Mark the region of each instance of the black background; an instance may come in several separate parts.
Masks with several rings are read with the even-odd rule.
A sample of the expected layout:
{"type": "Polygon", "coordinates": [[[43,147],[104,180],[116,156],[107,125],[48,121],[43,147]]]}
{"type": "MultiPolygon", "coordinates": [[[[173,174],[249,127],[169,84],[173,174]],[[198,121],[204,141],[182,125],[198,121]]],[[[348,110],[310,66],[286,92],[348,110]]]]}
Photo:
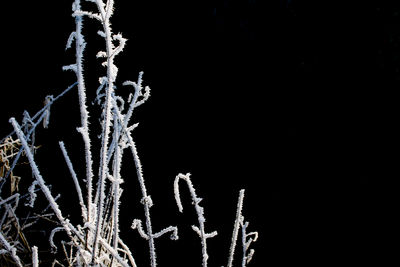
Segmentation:
{"type": "MultiPolygon", "coordinates": [[[[112,20],[114,32],[120,32],[129,40],[125,49],[116,61],[119,68],[118,85],[127,80],[136,80],[138,72],[144,70],[144,82],[152,88],[152,97],[135,113],[134,122],[141,122],[134,135],[143,166],[149,192],[155,204],[152,210],[154,231],[172,224],[180,227],[181,241],[173,242],[164,237],[156,241],[160,266],[201,266],[199,241],[189,227],[196,222],[187,192],[182,193],[186,201],[183,215],[179,215],[173,199],[172,183],[176,174],[190,172],[199,196],[203,197],[208,231],[218,230],[219,236],[209,240],[210,267],[226,264],[238,193],[241,188],[246,188],[244,215],[250,222],[250,229],[260,231],[260,240],[252,245],[256,252],[252,266],[288,266],[296,263],[310,266],[382,264],[394,255],[395,247],[390,244],[397,239],[393,229],[398,191],[393,185],[398,176],[393,170],[398,161],[397,136],[398,92],[400,77],[400,8],[326,1],[226,1],[116,1],[116,10],[112,20]]],[[[20,120],[23,109],[33,114],[41,108],[44,97],[48,94],[56,95],[74,81],[74,74],[61,72],[61,67],[74,62],[74,51],[64,51],[65,43],[75,24],[70,14],[71,0],[9,3],[2,9],[10,16],[3,21],[2,36],[3,50],[1,135],[5,135],[11,128],[7,121],[11,115],[20,120]]],[[[64,140],[77,167],[83,159],[83,144],[75,130],[79,123],[77,92],[72,92],[52,107],[50,130],[38,130],[36,143],[42,146],[37,155],[39,166],[47,182],[54,185],[53,192],[62,193],[61,205],[73,219],[78,207],[70,178],[57,146],[57,141],[64,140]]],[[[146,244],[129,226],[134,218],[142,218],[139,189],[131,171],[131,158],[126,157],[124,173],[125,183],[122,229],[124,240],[130,244],[139,264],[147,265],[146,244]]],[[[99,72],[104,73],[94,56],[103,44],[95,33],[100,27],[89,21],[84,30],[87,34],[86,77],[89,98],[94,96],[99,72]]],[[[128,88],[121,88],[121,94],[126,94],[128,88]]],[[[84,169],[77,171],[83,177],[84,169]]]]}

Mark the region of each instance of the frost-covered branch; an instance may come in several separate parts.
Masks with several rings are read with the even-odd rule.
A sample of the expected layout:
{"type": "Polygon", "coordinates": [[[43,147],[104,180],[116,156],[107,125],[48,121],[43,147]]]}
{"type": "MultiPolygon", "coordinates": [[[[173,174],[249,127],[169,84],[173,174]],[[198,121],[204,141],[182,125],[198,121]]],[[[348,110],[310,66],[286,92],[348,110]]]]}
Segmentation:
{"type": "Polygon", "coordinates": [[[247,233],[247,229],[249,224],[249,222],[244,222],[244,217],[241,223],[242,233],[242,244],[243,252],[242,263],[242,267],[245,267],[251,260],[255,252],[255,250],[251,248],[248,254],[247,251],[250,247],[251,243],[257,241],[258,237],[258,232],[253,232],[247,233]]]}
{"type": "MultiPolygon", "coordinates": [[[[114,160],[113,165],[114,163],[113,170],[114,170],[113,177],[113,182],[112,180],[114,195],[113,220],[114,230],[113,228],[114,234],[114,239],[113,250],[117,250],[118,243],[119,237],[119,213],[120,197],[121,193],[120,185],[122,181],[120,178],[120,171],[121,167],[122,157],[119,144],[118,143],[115,147],[114,160]]],[[[116,115],[114,118],[114,136],[115,140],[119,140],[120,136],[120,129],[116,115]]]]}
{"type": "Polygon", "coordinates": [[[242,230],[242,249],[243,253],[242,260],[242,267],[245,267],[251,260],[255,251],[251,248],[248,254],[247,252],[252,242],[256,241],[258,238],[258,232],[247,233],[247,229],[250,222],[244,222],[244,217],[242,214],[244,194],[245,190],[243,188],[239,193],[236,215],[234,226],[229,254],[228,262],[227,267],[231,267],[233,263],[235,249],[239,232],[239,228],[243,229],[242,230]]]}
{"type": "Polygon", "coordinates": [[[70,224],[68,220],[64,218],[60,209],[54,198],[51,193],[49,187],[45,183],[40,173],[35,161],[32,153],[29,147],[24,135],[21,130],[19,125],[14,118],[10,118],[10,122],[13,126],[16,133],[21,142],[26,154],[28,159],[34,175],[41,189],[49,203],[53,211],[58,219],[62,225],[65,231],[68,235],[70,237],[71,241],[75,241],[77,239],[73,235],[79,232],[70,224]]]}
{"type": "Polygon", "coordinates": [[[76,61],[72,70],[74,70],[77,78],[79,102],[81,119],[81,126],[77,130],[82,136],[84,142],[85,150],[86,172],[87,205],[87,221],[90,222],[92,218],[92,195],[93,187],[92,189],[93,172],[92,168],[93,164],[92,160],[91,143],[89,132],[89,114],[86,102],[86,89],[83,71],[83,55],[86,45],[82,32],[83,22],[83,14],[78,14],[81,10],[81,0],[75,0],[72,9],[75,15],[75,31],[70,36],[67,43],[67,48],[71,46],[73,40],[75,40],[75,53],[76,61]]]}
{"type": "Polygon", "coordinates": [[[156,265],[155,239],[159,237],[168,232],[172,231],[171,239],[174,240],[178,239],[177,232],[177,228],[172,226],[166,228],[155,234],[154,235],[151,222],[150,209],[153,204],[151,197],[148,195],[144,180],[141,162],[138,155],[135,144],[130,134],[130,132],[123,124],[124,120],[118,108],[116,101],[114,99],[113,103],[114,109],[113,109],[119,121],[123,133],[126,138],[133,157],[136,168],[137,177],[142,194],[142,198],[141,203],[143,203],[146,222],[146,233],[141,227],[137,228],[139,220],[135,219],[132,225],[132,229],[138,229],[139,232],[149,243],[151,266],[155,267],[156,265]]]}
{"type": "Polygon", "coordinates": [[[125,243],[120,239],[119,240],[119,244],[120,244],[122,248],[122,252],[127,255],[130,262],[132,266],[133,267],[137,267],[135,260],[131,252],[125,243]]]}
{"type": "Polygon", "coordinates": [[[7,198],[3,200],[0,200],[0,207],[4,204],[11,201],[12,200],[17,199],[15,198],[19,198],[20,194],[18,193],[16,193],[7,198]]]}
{"type": "Polygon", "coordinates": [[[71,161],[66,150],[64,143],[61,141],[60,140],[59,144],[64,157],[67,164],[68,168],[70,172],[78,195],[79,203],[81,207],[81,211],[83,219],[86,220],[87,218],[87,208],[85,205],[83,198],[82,192],[76,173],[74,169],[71,161]]]}
{"type": "Polygon", "coordinates": [[[204,216],[204,208],[199,205],[202,199],[203,198],[198,198],[190,178],[190,174],[189,173],[185,175],[181,174],[176,176],[174,183],[174,193],[177,205],[180,212],[183,212],[183,208],[180,197],[179,184],[179,180],[183,180],[187,183],[192,199],[192,204],[194,205],[197,215],[198,219],[199,227],[193,225],[192,228],[199,236],[201,238],[202,250],[202,255],[203,259],[202,261],[203,267],[207,266],[208,255],[207,250],[207,245],[206,240],[213,237],[217,235],[217,232],[215,231],[211,233],[205,233],[205,228],[204,224],[206,220],[204,216]]]}
{"type": "MultiPolygon", "coordinates": [[[[45,106],[41,109],[32,117],[31,118],[32,121],[36,120],[39,117],[38,121],[34,124],[37,125],[42,121],[42,119],[46,116],[42,114],[49,110],[51,105],[58,100],[63,97],[63,96],[77,85],[77,82],[75,82],[67,88],[61,93],[56,97],[52,98],[52,100],[51,101],[47,101],[45,106]]],[[[2,139],[0,140],[0,144],[3,144],[6,139],[15,134],[15,131],[12,131],[2,139]]],[[[24,126],[26,125],[22,125],[20,126],[24,126]]]]}
{"type": "Polygon", "coordinates": [[[106,45],[107,65],[107,83],[104,107],[103,120],[101,139],[100,165],[99,172],[99,179],[97,189],[97,193],[99,197],[99,201],[97,205],[96,228],[93,244],[94,251],[92,257],[92,262],[94,262],[98,249],[98,241],[100,237],[100,229],[102,228],[102,224],[104,205],[104,201],[105,195],[104,190],[106,177],[108,176],[107,155],[112,115],[111,112],[111,97],[114,90],[113,86],[117,75],[117,70],[118,70],[114,64],[114,55],[113,57],[114,47],[112,41],[112,31],[109,19],[112,13],[113,6],[113,2],[108,2],[107,9],[106,11],[105,8],[104,1],[96,0],[96,4],[99,12],[101,15],[101,22],[105,36],[104,37],[106,45]]]}
{"type": "Polygon", "coordinates": [[[143,88],[142,83],[143,72],[140,72],[139,75],[137,83],[135,82],[129,81],[125,81],[122,85],[129,86],[127,85],[133,86],[135,90],[128,113],[127,114],[127,115],[129,119],[132,114],[133,109],[143,104],[150,96],[150,87],[146,86],[144,89],[144,94],[142,91],[143,88]],[[139,97],[143,98],[139,100],[138,99],[139,97]]]}
{"type": "MultiPolygon", "coordinates": [[[[128,127],[129,122],[132,116],[134,109],[145,102],[149,97],[150,95],[150,89],[147,85],[145,88],[145,92],[143,95],[142,91],[143,71],[139,73],[139,74],[137,83],[130,81],[126,81],[122,84],[125,85],[131,85],[133,86],[135,90],[134,94],[130,96],[128,100],[129,104],[129,106],[128,110],[121,120],[121,125],[129,132],[130,132],[135,128],[136,128],[138,124],[132,124],[134,125],[128,127]],[[140,101],[138,101],[139,97],[141,97],[140,101]]],[[[116,142],[115,138],[114,138],[111,143],[108,155],[108,160],[110,160],[112,156],[116,142]]],[[[97,93],[97,97],[101,96],[100,95],[98,91],[97,93]]]]}
{"type": "Polygon", "coordinates": [[[32,266],[35,267],[39,267],[38,251],[38,248],[35,246],[33,246],[32,249],[32,266]]]}
{"type": "Polygon", "coordinates": [[[237,206],[236,217],[234,225],[229,253],[229,255],[227,267],[232,267],[235,249],[240,226],[243,219],[242,214],[243,203],[244,195],[245,190],[244,189],[240,190],[239,195],[237,206]]]}
{"type": "Polygon", "coordinates": [[[124,259],[120,257],[118,253],[115,249],[110,246],[109,245],[107,242],[102,239],[100,239],[100,243],[104,246],[106,250],[110,252],[110,253],[118,262],[120,264],[124,267],[129,267],[127,260],[124,259]]]}
{"type": "Polygon", "coordinates": [[[17,265],[17,266],[22,267],[24,267],[23,266],[20,259],[17,254],[17,249],[13,246],[6,240],[1,232],[0,233],[0,242],[13,259],[17,265]]]}

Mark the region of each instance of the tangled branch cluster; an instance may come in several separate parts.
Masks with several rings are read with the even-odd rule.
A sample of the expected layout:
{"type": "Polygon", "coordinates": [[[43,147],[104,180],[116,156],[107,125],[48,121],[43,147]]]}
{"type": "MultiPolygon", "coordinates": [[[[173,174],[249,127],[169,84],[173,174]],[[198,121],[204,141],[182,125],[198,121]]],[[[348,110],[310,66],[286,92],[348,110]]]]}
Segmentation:
{"type": "MultiPolygon", "coordinates": [[[[120,199],[122,192],[121,185],[123,181],[121,174],[124,152],[131,152],[136,170],[136,175],[142,196],[141,201],[144,211],[144,221],[137,218],[133,219],[132,228],[137,230],[140,236],[148,242],[150,254],[150,266],[157,266],[156,247],[156,240],[168,233],[173,241],[179,238],[177,226],[170,226],[158,231],[152,228],[151,211],[153,201],[146,188],[141,162],[131,133],[139,124],[130,122],[135,110],[150,97],[150,88],[143,85],[143,72],[139,73],[137,81],[126,81],[121,85],[133,87],[133,92],[127,100],[117,94],[118,90],[116,79],[118,75],[118,69],[113,60],[123,51],[127,40],[120,34],[114,34],[109,20],[113,14],[114,0],[85,0],[92,3],[94,11],[82,10],[81,0],[75,0],[72,9],[76,27],[68,39],[66,48],[71,50],[74,45],[76,62],[62,68],[75,73],[77,81],[57,97],[47,96],[44,108],[31,118],[28,113],[20,124],[14,117],[9,120],[15,130],[1,144],[1,159],[3,164],[1,169],[2,185],[6,179],[11,179],[15,187],[18,179],[11,173],[23,152],[31,167],[34,179],[29,191],[29,205],[33,207],[36,191],[40,190],[48,201],[51,214],[59,225],[51,231],[49,241],[55,251],[62,247],[66,259],[54,260],[53,265],[70,266],[136,266],[135,256],[121,238],[119,224],[120,199]],[[68,152],[67,145],[60,141],[59,145],[77,192],[81,215],[81,222],[74,223],[67,219],[41,172],[35,159],[34,146],[34,131],[41,122],[46,128],[49,124],[50,106],[66,93],[74,88],[78,90],[80,111],[80,125],[77,129],[81,135],[84,143],[85,163],[85,178],[78,176],[68,152]],[[90,134],[89,121],[83,63],[83,57],[86,45],[82,30],[84,18],[95,19],[101,27],[97,34],[104,39],[104,50],[98,52],[97,57],[103,59],[102,65],[105,69],[105,74],[100,76],[95,100],[102,108],[100,142],[100,151],[95,151],[90,134]],[[66,232],[67,239],[58,244],[54,243],[54,236],[61,231],[66,232]],[[92,157],[93,153],[99,153],[100,159],[96,176],[92,157]],[[14,162],[10,165],[10,158],[14,158],[14,162]],[[13,135],[17,139],[10,139],[13,135]]],[[[18,222],[18,218],[14,215],[20,196],[15,189],[8,198],[0,198],[0,207],[4,214],[0,233],[1,255],[9,255],[17,266],[26,266],[18,255],[22,243],[18,240],[12,239],[9,229],[12,221],[18,222]]],[[[200,206],[201,198],[197,196],[189,174],[178,174],[174,183],[175,199],[180,212],[183,211],[180,194],[179,181],[185,181],[191,194],[192,202],[198,217],[198,226],[191,227],[200,238],[202,247],[202,266],[206,267],[208,258],[207,240],[217,235],[216,231],[209,233],[205,230],[204,208],[200,206]]],[[[243,260],[241,265],[245,266],[250,261],[254,251],[247,252],[251,243],[257,239],[257,232],[247,233],[248,224],[242,215],[244,190],[240,190],[237,213],[227,267],[231,267],[239,230],[242,229],[243,260]]],[[[31,266],[38,266],[40,262],[40,254],[37,247],[25,246],[31,255],[31,266]]],[[[41,212],[41,216],[45,216],[47,209],[41,212]]],[[[30,220],[38,220],[36,216],[30,220]]]]}

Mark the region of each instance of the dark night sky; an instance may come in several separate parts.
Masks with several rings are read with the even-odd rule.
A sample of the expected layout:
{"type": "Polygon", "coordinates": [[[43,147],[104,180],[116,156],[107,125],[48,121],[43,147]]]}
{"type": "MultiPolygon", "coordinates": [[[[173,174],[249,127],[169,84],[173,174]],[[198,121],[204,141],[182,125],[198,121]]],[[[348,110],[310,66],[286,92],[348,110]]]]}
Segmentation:
{"type": "MultiPolygon", "coordinates": [[[[210,241],[210,266],[225,264],[239,188],[247,189],[244,213],[252,229],[260,231],[261,240],[253,245],[257,252],[251,266],[285,266],[302,263],[309,266],[381,264],[394,254],[394,247],[387,244],[394,239],[394,203],[399,198],[393,182],[400,177],[392,171],[398,163],[397,129],[398,99],[394,97],[400,85],[400,7],[384,8],[380,5],[356,6],[330,1],[219,1],[133,1],[117,1],[113,23],[114,31],[121,33],[130,40],[118,61],[120,70],[118,81],[135,80],[139,71],[144,70],[144,80],[152,89],[151,99],[139,109],[134,120],[141,123],[134,135],[142,161],[149,191],[156,205],[153,210],[156,229],[175,223],[182,226],[184,238],[178,245],[165,240],[159,241],[160,265],[188,266],[200,259],[187,260],[192,256],[199,257],[199,250],[188,252],[188,243],[198,250],[198,245],[187,225],[194,223],[193,217],[178,214],[172,194],[172,183],[176,174],[190,172],[199,195],[203,196],[209,231],[218,230],[221,237],[210,241]],[[180,259],[167,256],[171,251],[182,249],[187,256],[180,259]]],[[[73,52],[64,52],[64,45],[74,24],[70,14],[70,0],[35,3],[7,3],[5,10],[12,14],[18,10],[18,14],[8,20],[3,32],[5,68],[2,72],[3,78],[2,101],[11,104],[1,115],[1,136],[10,130],[7,121],[11,115],[20,119],[24,108],[33,113],[40,108],[46,94],[57,94],[74,81],[73,74],[61,72],[61,66],[73,63],[73,52]]],[[[48,182],[56,184],[54,190],[60,192],[69,177],[59,171],[66,172],[56,142],[61,139],[76,153],[81,144],[75,129],[78,124],[77,93],[70,93],[65,100],[53,107],[50,130],[38,130],[37,140],[42,146],[38,161],[45,163],[49,152],[54,158],[53,168],[43,168],[48,182]]],[[[97,85],[95,54],[98,50],[100,38],[88,33],[87,62],[86,79],[92,94],[97,85]]],[[[126,177],[126,209],[122,214],[127,220],[126,228],[139,213],[141,206],[133,207],[132,196],[138,192],[137,185],[126,177]]],[[[126,229],[127,242],[145,242],[135,239],[137,234],[126,229]]],[[[86,31],[97,30],[91,22],[86,31]]]]}

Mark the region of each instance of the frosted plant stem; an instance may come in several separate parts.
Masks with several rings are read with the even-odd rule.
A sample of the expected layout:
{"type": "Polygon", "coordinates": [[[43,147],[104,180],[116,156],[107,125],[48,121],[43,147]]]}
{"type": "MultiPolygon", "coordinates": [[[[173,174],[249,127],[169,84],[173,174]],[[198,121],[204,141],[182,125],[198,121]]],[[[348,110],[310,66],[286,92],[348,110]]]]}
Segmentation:
{"type": "Polygon", "coordinates": [[[81,211],[83,219],[86,220],[87,218],[87,209],[84,203],[84,202],[80,185],[76,174],[72,165],[72,163],[69,157],[64,144],[61,140],[59,143],[59,144],[66,162],[74,182],[75,186],[78,196],[79,202],[81,207],[81,211]]]}
{"type": "Polygon", "coordinates": [[[246,235],[247,235],[246,231],[247,225],[243,224],[242,225],[242,253],[243,251],[242,258],[242,267],[245,267],[247,262],[247,258],[246,251],[247,253],[246,242],[246,235]]]}
{"type": "Polygon", "coordinates": [[[16,248],[11,245],[4,237],[1,231],[0,234],[0,242],[10,254],[12,258],[13,258],[15,262],[19,267],[23,267],[23,266],[20,259],[16,253],[17,252],[16,248]]]}
{"type": "MultiPolygon", "coordinates": [[[[97,206],[96,228],[93,246],[92,262],[93,264],[98,251],[98,241],[102,225],[101,224],[104,206],[104,185],[108,170],[107,163],[107,155],[108,141],[110,132],[111,116],[111,96],[113,91],[114,73],[112,69],[114,65],[113,62],[113,49],[110,24],[109,21],[109,15],[104,9],[104,4],[101,0],[96,0],[97,6],[102,18],[102,23],[104,31],[106,44],[107,64],[107,83],[105,104],[104,111],[104,117],[102,137],[102,143],[100,159],[100,165],[98,187],[97,189],[99,197],[99,202],[97,206]]],[[[108,9],[112,9],[113,7],[109,5],[108,9]]]]}
{"type": "Polygon", "coordinates": [[[118,241],[124,251],[128,257],[128,258],[132,265],[132,267],[137,267],[136,263],[133,257],[131,252],[125,243],[120,239],[118,241]]]}
{"type": "Polygon", "coordinates": [[[49,102],[38,112],[30,119],[34,120],[44,112],[56,101],[63,96],[77,85],[77,82],[75,82],[66,89],[64,91],[54,98],[49,102]]]}
{"type": "Polygon", "coordinates": [[[152,202],[150,197],[147,192],[142,173],[142,169],[140,160],[138,156],[135,144],[129,134],[128,136],[130,146],[137,172],[137,176],[142,193],[142,203],[144,207],[144,210],[146,222],[146,227],[148,238],[150,252],[151,266],[154,267],[156,266],[156,254],[155,249],[154,238],[151,221],[150,213],[150,209],[152,202]]]}
{"type": "MultiPolygon", "coordinates": [[[[43,120],[46,115],[45,111],[48,110],[51,105],[74,87],[78,83],[74,83],[56,97],[50,102],[46,104],[44,108],[43,108],[34,115],[31,119],[34,120],[39,116],[40,116],[36,122],[31,128],[25,137],[29,138],[34,131],[38,124],[43,120]]],[[[21,155],[23,150],[20,150],[17,155],[14,159],[11,167],[4,178],[0,183],[0,192],[2,188],[4,183],[11,173],[15,167],[21,155]]],[[[15,131],[12,131],[8,136],[3,139],[0,143],[3,143],[3,140],[15,133],[15,131]]]]}
{"type": "Polygon", "coordinates": [[[126,260],[122,258],[118,255],[117,251],[112,248],[107,242],[100,238],[99,240],[100,242],[104,247],[107,251],[109,251],[112,256],[116,259],[121,266],[125,267],[129,267],[129,266],[126,261],[126,260]]]}
{"type": "MultiPolygon", "coordinates": [[[[75,16],[75,22],[76,26],[75,33],[76,63],[76,74],[78,86],[78,90],[79,102],[81,118],[81,128],[79,128],[79,131],[82,135],[85,147],[86,172],[87,182],[87,221],[90,222],[92,217],[92,189],[92,183],[93,175],[92,164],[91,143],[89,135],[88,121],[89,115],[86,104],[86,91],[84,79],[83,74],[83,54],[86,44],[83,37],[82,32],[82,28],[83,16],[75,16]]],[[[80,10],[80,4],[81,0],[75,0],[74,7],[76,10],[80,10]]]]}
{"type": "Polygon", "coordinates": [[[117,105],[115,101],[113,101],[114,110],[120,123],[123,132],[127,139],[134,161],[136,168],[137,176],[142,194],[142,199],[141,201],[144,207],[144,210],[146,222],[146,229],[147,233],[145,233],[141,227],[141,220],[134,220],[134,223],[132,224],[132,228],[137,228],[141,236],[146,239],[149,243],[150,256],[151,266],[154,267],[157,265],[156,259],[155,242],[155,238],[157,238],[168,232],[173,232],[170,238],[174,240],[178,239],[177,232],[177,228],[172,226],[166,228],[157,233],[153,234],[153,231],[151,222],[150,209],[153,204],[150,195],[147,194],[147,192],[143,176],[142,167],[136,148],[136,146],[131,136],[129,131],[124,127],[123,122],[124,121],[118,109],[117,105]]]}
{"type": "Polygon", "coordinates": [[[72,234],[72,231],[79,239],[83,239],[80,236],[78,231],[70,224],[68,220],[63,217],[61,211],[58,206],[48,187],[42,177],[37,166],[32,153],[27,142],[23,133],[20,128],[19,124],[16,122],[15,118],[11,117],[10,121],[13,126],[16,133],[21,142],[24,149],[29,162],[36,180],[54,212],[61,224],[67,234],[74,243],[75,239],[72,234]]]}
{"type": "Polygon", "coordinates": [[[179,181],[180,179],[184,180],[187,184],[192,198],[192,202],[195,207],[198,219],[199,227],[192,226],[193,230],[198,234],[201,239],[202,249],[202,255],[203,259],[202,261],[203,267],[207,267],[207,261],[209,257],[207,251],[207,239],[216,236],[217,232],[215,231],[211,233],[205,233],[205,229],[204,222],[205,224],[204,209],[199,204],[202,199],[198,197],[196,193],[190,178],[190,174],[189,173],[185,175],[181,174],[175,177],[174,186],[174,193],[177,205],[180,212],[183,212],[183,207],[181,203],[179,188],[179,181]]]}
{"type": "Polygon", "coordinates": [[[32,249],[32,267],[39,267],[38,251],[38,248],[35,246],[33,246],[32,249]]]}
{"type": "MultiPolygon", "coordinates": [[[[143,96],[142,89],[143,89],[142,84],[143,71],[138,74],[139,75],[137,83],[136,83],[129,81],[124,82],[124,85],[131,85],[134,87],[135,91],[134,93],[127,112],[123,119],[123,122],[121,122],[124,128],[127,128],[134,109],[139,105],[147,100],[150,94],[150,89],[147,85],[145,88],[145,92],[143,96]],[[140,101],[138,102],[139,95],[145,97],[140,101]]],[[[114,151],[114,147],[117,141],[113,138],[110,148],[108,156],[108,160],[112,159],[111,158],[112,152],[114,151]]]]}
{"type": "MultiPolygon", "coordinates": [[[[130,105],[128,112],[125,116],[122,123],[121,121],[121,123],[125,129],[126,127],[127,129],[129,121],[132,114],[133,109],[137,98],[137,92],[135,92],[135,94],[134,99],[133,99],[131,104],[130,105]]],[[[109,152],[107,157],[109,162],[112,156],[112,152],[115,151],[115,146],[118,142],[119,141],[114,138],[113,139],[110,146],[109,152]]]]}
{"type": "Polygon", "coordinates": [[[248,229],[249,222],[244,223],[244,219],[241,223],[242,233],[242,249],[243,253],[242,260],[242,267],[246,267],[246,266],[251,260],[255,252],[255,250],[251,248],[249,253],[247,253],[247,252],[252,242],[253,242],[257,241],[258,237],[258,232],[255,232],[247,233],[247,227],[248,229]],[[251,237],[248,239],[246,238],[251,237]]]}
{"type": "MultiPolygon", "coordinates": [[[[114,230],[114,242],[113,246],[114,250],[117,250],[119,237],[119,208],[120,180],[120,174],[121,156],[119,144],[116,144],[115,148],[114,161],[114,178],[113,184],[114,190],[114,207],[113,212],[114,212],[113,216],[114,230]]],[[[115,140],[119,140],[120,136],[120,128],[118,122],[118,120],[115,115],[114,122],[114,134],[115,140]]]]}
{"type": "Polygon", "coordinates": [[[233,230],[231,244],[229,252],[229,255],[227,267],[232,267],[233,260],[234,256],[235,246],[236,248],[237,239],[241,222],[243,221],[242,215],[242,211],[244,195],[245,190],[243,189],[239,191],[239,196],[237,206],[236,217],[233,230]]]}
{"type": "MultiPolygon", "coordinates": [[[[46,114],[44,111],[40,116],[38,120],[33,124],[29,131],[26,135],[26,138],[29,139],[32,134],[35,130],[38,124],[43,120],[46,115],[46,114]]],[[[23,150],[19,150],[18,153],[15,158],[10,169],[7,173],[5,177],[6,180],[11,173],[15,167],[19,159],[22,154],[23,150]]],[[[0,185],[0,189],[1,191],[1,187],[0,185]]]]}
{"type": "Polygon", "coordinates": [[[4,204],[14,199],[15,198],[19,199],[20,195],[19,193],[16,193],[11,196],[3,200],[0,198],[0,207],[4,204]]]}
{"type": "MultiPolygon", "coordinates": [[[[31,118],[32,121],[36,119],[38,116],[42,116],[43,112],[44,114],[46,110],[48,110],[51,105],[56,101],[63,96],[78,84],[75,82],[56,97],[54,98],[50,101],[40,110],[31,118]]],[[[2,139],[1,138],[0,144],[4,143],[5,139],[6,139],[12,135],[15,134],[15,130],[14,130],[11,132],[6,136],[2,139]]]]}
{"type": "Polygon", "coordinates": [[[13,126],[16,133],[21,142],[23,147],[25,150],[26,155],[30,163],[31,167],[36,179],[38,182],[42,190],[50,204],[57,217],[63,225],[68,234],[71,235],[71,231],[70,231],[69,227],[65,221],[60,210],[51,193],[44,181],[34,160],[33,155],[25,138],[24,135],[21,130],[19,125],[14,118],[10,118],[10,121],[13,126]]]}
{"type": "MultiPolygon", "coordinates": [[[[151,221],[150,214],[150,207],[152,206],[152,202],[150,196],[148,195],[143,176],[142,167],[136,148],[136,146],[130,135],[123,126],[123,129],[130,145],[130,149],[133,157],[136,168],[138,181],[139,181],[139,185],[142,193],[142,203],[144,207],[144,210],[146,222],[146,227],[149,245],[151,262],[151,266],[154,267],[156,266],[156,254],[155,249],[154,238],[151,221]]],[[[118,116],[121,121],[122,121],[118,108],[114,101],[114,109],[118,116]]]]}

